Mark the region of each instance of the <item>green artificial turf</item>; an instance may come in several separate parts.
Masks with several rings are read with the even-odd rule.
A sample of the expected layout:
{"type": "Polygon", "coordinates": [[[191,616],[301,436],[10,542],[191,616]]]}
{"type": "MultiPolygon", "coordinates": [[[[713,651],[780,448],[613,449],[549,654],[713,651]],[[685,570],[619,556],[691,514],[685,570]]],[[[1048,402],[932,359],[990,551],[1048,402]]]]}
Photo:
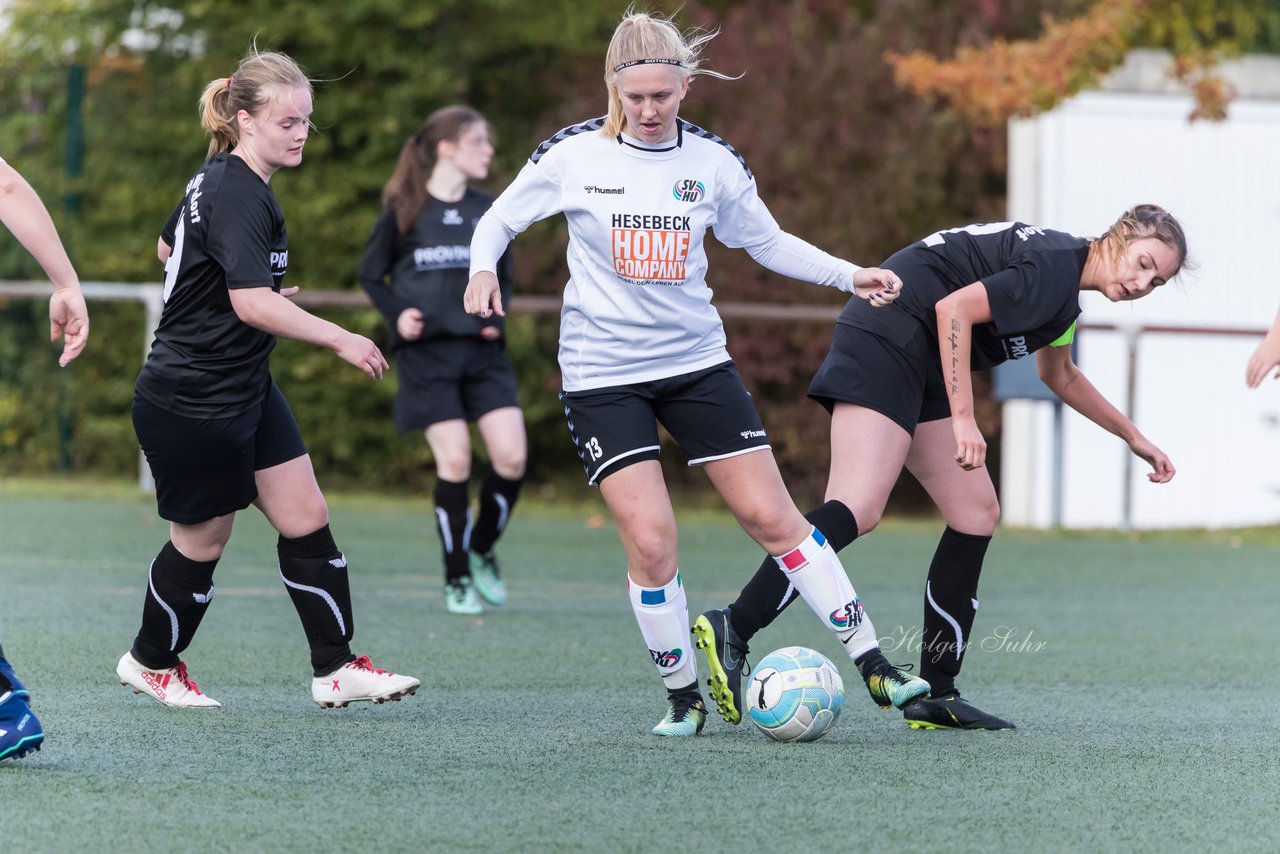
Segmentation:
{"type": "MultiPolygon", "coordinates": [[[[0,848],[16,851],[324,850],[707,851],[1274,851],[1280,839],[1279,547],[1273,534],[1051,535],[1001,531],[989,552],[979,617],[961,686],[976,703],[1019,724],[1015,732],[916,732],[873,704],[835,641],[800,602],[753,642],[754,657],[790,643],[812,646],[837,661],[848,692],[844,715],[830,735],[812,744],[778,744],[712,715],[701,738],[661,740],[648,733],[664,711],[663,691],[629,610],[617,537],[592,504],[569,510],[521,504],[499,551],[511,591],[511,604],[474,619],[445,614],[430,508],[422,498],[335,500],[333,530],[351,565],[358,652],[425,682],[417,696],[395,704],[322,711],[311,702],[305,641],[275,566],[274,535],[253,510],[243,514],[217,573],[215,602],[185,660],[203,689],[224,704],[211,713],[167,709],[117,684],[113,667],[138,628],[147,565],[167,535],[149,500],[118,486],[0,482],[0,643],[29,688],[48,737],[43,751],[0,765],[0,848]]],[[[922,585],[941,524],[889,524],[844,552],[845,563],[894,662],[916,660],[922,585]]],[[[728,602],[760,555],[726,516],[702,512],[681,515],[681,565],[692,613],[728,602]]]]}

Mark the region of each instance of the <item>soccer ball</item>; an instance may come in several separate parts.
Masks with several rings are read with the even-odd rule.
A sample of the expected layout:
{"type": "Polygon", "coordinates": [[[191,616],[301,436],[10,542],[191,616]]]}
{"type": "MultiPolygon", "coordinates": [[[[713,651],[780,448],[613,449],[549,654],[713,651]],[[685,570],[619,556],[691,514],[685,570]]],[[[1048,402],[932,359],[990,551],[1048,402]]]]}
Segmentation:
{"type": "Polygon", "coordinates": [[[759,730],[777,741],[814,741],[832,728],[843,709],[844,691],[842,679],[831,661],[816,651],[803,647],[791,646],[774,651],[759,661],[753,673],[747,692],[748,715],[759,730]]]}

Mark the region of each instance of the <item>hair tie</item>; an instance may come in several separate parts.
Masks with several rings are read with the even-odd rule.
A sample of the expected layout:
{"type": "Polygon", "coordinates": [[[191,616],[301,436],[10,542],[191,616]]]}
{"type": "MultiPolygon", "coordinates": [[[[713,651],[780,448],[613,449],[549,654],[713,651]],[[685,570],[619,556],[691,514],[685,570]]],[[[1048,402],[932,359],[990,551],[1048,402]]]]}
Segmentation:
{"type": "Polygon", "coordinates": [[[646,59],[638,59],[625,62],[618,64],[615,68],[615,73],[632,66],[644,64],[665,64],[679,66],[683,66],[683,62],[679,59],[661,58],[650,58],[646,59]]]}
{"type": "Polygon", "coordinates": [[[227,83],[226,88],[229,93],[230,90],[235,76],[229,76],[227,79],[227,83]]]}

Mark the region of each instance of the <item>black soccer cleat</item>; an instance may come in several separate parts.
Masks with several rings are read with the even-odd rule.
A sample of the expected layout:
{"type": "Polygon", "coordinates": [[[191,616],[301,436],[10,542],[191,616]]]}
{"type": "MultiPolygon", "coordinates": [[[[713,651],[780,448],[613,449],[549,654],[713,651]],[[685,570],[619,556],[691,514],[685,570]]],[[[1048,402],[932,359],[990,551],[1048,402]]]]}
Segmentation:
{"type": "Polygon", "coordinates": [[[946,729],[991,730],[1016,729],[1014,724],[979,709],[962,698],[958,691],[951,691],[939,697],[922,697],[903,708],[904,719],[910,728],[923,730],[946,729]]]}
{"type": "Polygon", "coordinates": [[[740,723],[743,709],[742,694],[742,682],[744,675],[751,671],[746,659],[749,650],[746,642],[741,640],[732,626],[728,608],[707,610],[697,618],[691,631],[695,639],[695,646],[704,652],[708,666],[710,694],[725,721],[734,725],[740,723]]]}

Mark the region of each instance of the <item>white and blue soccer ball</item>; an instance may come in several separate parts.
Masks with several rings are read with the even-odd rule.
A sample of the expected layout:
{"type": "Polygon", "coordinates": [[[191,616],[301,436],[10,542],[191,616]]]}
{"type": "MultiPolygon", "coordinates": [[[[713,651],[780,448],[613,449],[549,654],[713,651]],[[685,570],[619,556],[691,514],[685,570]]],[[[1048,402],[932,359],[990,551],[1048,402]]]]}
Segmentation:
{"type": "Polygon", "coordinates": [[[819,652],[808,648],[793,646],[779,649],[767,655],[757,663],[747,690],[748,715],[757,728],[772,739],[785,742],[817,740],[832,728],[842,712],[844,701],[843,682],[833,663],[819,652]]]}

